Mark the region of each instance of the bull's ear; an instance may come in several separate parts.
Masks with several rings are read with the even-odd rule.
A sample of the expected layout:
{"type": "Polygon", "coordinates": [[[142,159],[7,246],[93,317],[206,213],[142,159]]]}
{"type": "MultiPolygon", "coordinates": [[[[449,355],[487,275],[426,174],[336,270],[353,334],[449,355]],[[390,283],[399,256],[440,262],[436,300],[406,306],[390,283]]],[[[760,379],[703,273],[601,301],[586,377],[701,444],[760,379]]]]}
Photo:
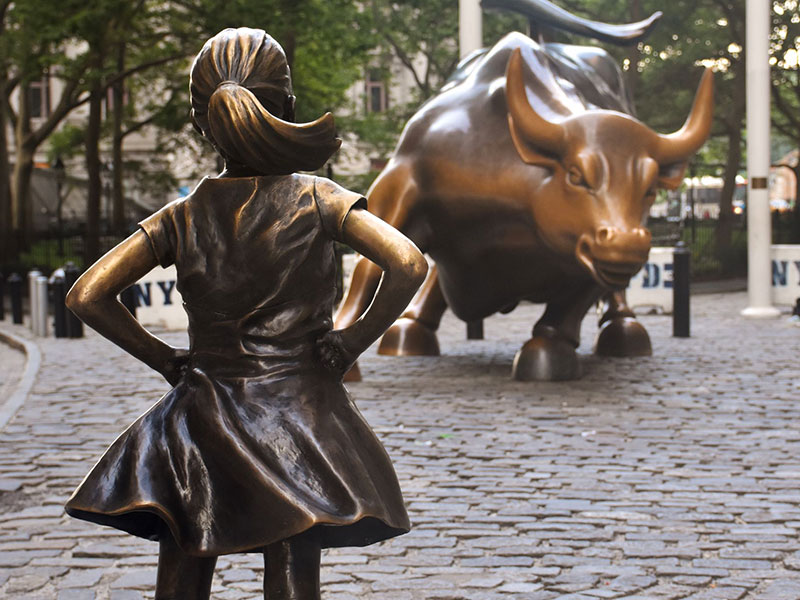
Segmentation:
{"type": "Polygon", "coordinates": [[[513,119],[509,114],[509,128],[513,142],[519,156],[525,163],[550,169],[553,170],[558,163],[557,157],[548,154],[534,147],[519,133],[514,125],[513,119]]]}
{"type": "Polygon", "coordinates": [[[661,166],[660,165],[658,179],[658,187],[669,190],[677,189],[682,183],[685,171],[688,163],[684,162],[679,162],[661,166]]]}

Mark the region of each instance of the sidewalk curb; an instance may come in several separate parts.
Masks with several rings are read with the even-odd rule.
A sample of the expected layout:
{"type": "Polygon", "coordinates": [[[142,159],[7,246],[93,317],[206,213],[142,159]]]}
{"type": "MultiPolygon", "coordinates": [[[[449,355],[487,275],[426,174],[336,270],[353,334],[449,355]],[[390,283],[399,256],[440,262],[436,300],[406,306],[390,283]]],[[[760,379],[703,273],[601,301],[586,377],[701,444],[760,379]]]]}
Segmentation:
{"type": "Polygon", "coordinates": [[[41,364],[41,354],[38,346],[34,343],[16,336],[0,329],[0,343],[4,343],[26,354],[26,366],[17,388],[0,407],[0,431],[2,431],[24,403],[32,387],[41,364]]]}

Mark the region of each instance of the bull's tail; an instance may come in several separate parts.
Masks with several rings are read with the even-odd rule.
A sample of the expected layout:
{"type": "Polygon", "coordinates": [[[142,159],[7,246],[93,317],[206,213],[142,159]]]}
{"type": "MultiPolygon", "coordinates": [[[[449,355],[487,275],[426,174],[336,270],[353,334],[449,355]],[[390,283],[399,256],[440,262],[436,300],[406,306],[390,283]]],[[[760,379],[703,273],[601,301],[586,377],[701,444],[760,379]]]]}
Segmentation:
{"type": "Polygon", "coordinates": [[[646,19],[640,22],[616,25],[588,20],[572,14],[554,5],[547,0],[482,0],[482,7],[489,9],[501,9],[513,11],[523,15],[533,22],[554,28],[586,36],[618,45],[632,45],[646,38],[653,29],[662,15],[661,11],[656,12],[646,19]]]}

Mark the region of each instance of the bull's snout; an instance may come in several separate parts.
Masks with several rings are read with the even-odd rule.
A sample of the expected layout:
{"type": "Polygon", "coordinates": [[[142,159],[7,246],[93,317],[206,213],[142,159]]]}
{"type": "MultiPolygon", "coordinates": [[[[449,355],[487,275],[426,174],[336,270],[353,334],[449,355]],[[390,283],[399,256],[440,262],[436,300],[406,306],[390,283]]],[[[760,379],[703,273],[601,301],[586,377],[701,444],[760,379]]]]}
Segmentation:
{"type": "Polygon", "coordinates": [[[638,227],[628,230],[609,226],[597,228],[594,234],[582,234],[576,250],[577,257],[600,283],[612,288],[623,288],[627,286],[630,279],[645,263],[649,253],[651,241],[651,233],[646,228],[638,227]]]}
{"type": "Polygon", "coordinates": [[[642,262],[646,261],[649,252],[651,240],[651,233],[647,228],[639,227],[627,231],[612,227],[600,227],[595,234],[595,244],[598,252],[609,254],[608,260],[618,260],[623,261],[628,257],[640,257],[642,262]]]}

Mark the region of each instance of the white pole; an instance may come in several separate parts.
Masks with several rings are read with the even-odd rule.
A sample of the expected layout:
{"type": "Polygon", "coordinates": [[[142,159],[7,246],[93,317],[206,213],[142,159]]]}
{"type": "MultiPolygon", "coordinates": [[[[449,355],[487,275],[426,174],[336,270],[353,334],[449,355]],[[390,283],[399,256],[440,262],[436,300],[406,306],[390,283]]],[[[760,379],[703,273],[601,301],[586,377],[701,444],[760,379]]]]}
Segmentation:
{"type": "Polygon", "coordinates": [[[483,47],[482,32],[482,13],[480,0],[459,0],[459,52],[462,59],[472,52],[483,47]]]}
{"type": "Polygon", "coordinates": [[[48,279],[44,276],[37,276],[35,283],[36,300],[35,307],[37,313],[36,320],[36,326],[35,335],[42,337],[47,337],[48,333],[48,279]]]}
{"type": "Polygon", "coordinates": [[[770,133],[770,94],[769,39],[771,3],[766,3],[762,0],[746,0],[746,43],[747,159],[748,183],[747,210],[748,244],[748,307],[741,312],[743,316],[756,318],[775,317],[781,313],[772,305],[772,272],[770,252],[771,242],[771,219],[769,201],[770,133]]]}

